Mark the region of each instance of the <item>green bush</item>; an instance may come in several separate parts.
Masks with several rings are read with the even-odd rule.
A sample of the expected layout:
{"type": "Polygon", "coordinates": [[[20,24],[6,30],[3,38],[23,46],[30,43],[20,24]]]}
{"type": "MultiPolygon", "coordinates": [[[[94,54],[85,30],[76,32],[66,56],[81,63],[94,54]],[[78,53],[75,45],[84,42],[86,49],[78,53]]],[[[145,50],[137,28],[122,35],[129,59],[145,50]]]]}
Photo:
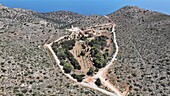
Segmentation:
{"type": "Polygon", "coordinates": [[[92,41],[88,43],[89,46],[99,48],[97,49],[102,49],[103,50],[105,46],[106,48],[107,43],[106,40],[109,39],[105,36],[100,36],[96,37],[94,40],[90,40],[92,41]]]}
{"type": "Polygon", "coordinates": [[[92,57],[96,57],[95,56],[99,51],[96,47],[92,47],[90,51],[92,57]]]}
{"type": "Polygon", "coordinates": [[[60,65],[64,66],[63,65],[67,62],[64,60],[60,60],[60,65]]]}
{"type": "Polygon", "coordinates": [[[93,67],[90,67],[87,73],[87,75],[93,75],[94,71],[93,67]]]}
{"type": "Polygon", "coordinates": [[[65,73],[69,73],[73,70],[73,66],[69,63],[65,63],[63,67],[63,69],[65,73]]]}
{"type": "Polygon", "coordinates": [[[83,75],[79,75],[73,74],[71,75],[75,80],[76,78],[78,82],[82,82],[83,78],[85,75],[81,74],[83,75]]]}
{"type": "Polygon", "coordinates": [[[64,59],[65,61],[66,57],[65,50],[61,48],[59,48],[57,54],[57,55],[60,60],[64,59]]]}
{"type": "Polygon", "coordinates": [[[84,50],[85,48],[87,47],[83,44],[81,45],[84,50]]]}
{"type": "Polygon", "coordinates": [[[105,66],[106,65],[103,59],[99,58],[101,59],[96,59],[92,60],[94,61],[94,66],[98,68],[101,68],[105,66]]]}
{"type": "Polygon", "coordinates": [[[56,42],[52,44],[52,48],[53,50],[57,55],[58,44],[56,42]]]}
{"type": "Polygon", "coordinates": [[[105,66],[105,59],[103,55],[97,48],[93,47],[92,47],[91,51],[91,55],[93,58],[94,66],[98,68],[101,68],[105,66]]]}
{"type": "Polygon", "coordinates": [[[70,51],[68,50],[65,51],[67,57],[72,65],[73,65],[74,69],[82,70],[81,69],[81,67],[78,62],[74,57],[72,54],[73,53],[68,52],[70,51]]]}
{"type": "Polygon", "coordinates": [[[82,50],[80,54],[82,56],[84,56],[86,52],[82,50]]]}
{"type": "Polygon", "coordinates": [[[95,83],[97,86],[101,86],[102,84],[101,85],[101,81],[98,77],[96,81],[95,82],[95,83]]]}
{"type": "Polygon", "coordinates": [[[65,41],[61,43],[63,48],[68,49],[66,50],[71,50],[75,45],[75,40],[67,40],[69,41],[65,41]]]}
{"type": "Polygon", "coordinates": [[[80,39],[81,40],[87,40],[87,37],[82,36],[80,39]]]}
{"type": "Polygon", "coordinates": [[[105,60],[106,59],[107,61],[109,54],[110,53],[105,52],[107,53],[103,54],[105,60]]]}

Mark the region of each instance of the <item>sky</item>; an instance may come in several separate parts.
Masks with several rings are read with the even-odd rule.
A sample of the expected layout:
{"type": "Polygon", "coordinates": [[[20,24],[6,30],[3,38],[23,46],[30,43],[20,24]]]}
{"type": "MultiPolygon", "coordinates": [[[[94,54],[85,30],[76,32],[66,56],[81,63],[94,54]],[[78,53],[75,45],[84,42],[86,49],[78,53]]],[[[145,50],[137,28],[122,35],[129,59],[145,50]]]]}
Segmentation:
{"type": "Polygon", "coordinates": [[[101,15],[105,15],[113,12],[127,5],[137,6],[140,8],[146,9],[149,10],[156,11],[170,15],[170,0],[0,0],[0,4],[2,4],[8,7],[13,8],[22,8],[31,10],[39,12],[51,12],[55,11],[64,10],[75,12],[80,14],[89,15],[95,15],[93,14],[101,15]]]}

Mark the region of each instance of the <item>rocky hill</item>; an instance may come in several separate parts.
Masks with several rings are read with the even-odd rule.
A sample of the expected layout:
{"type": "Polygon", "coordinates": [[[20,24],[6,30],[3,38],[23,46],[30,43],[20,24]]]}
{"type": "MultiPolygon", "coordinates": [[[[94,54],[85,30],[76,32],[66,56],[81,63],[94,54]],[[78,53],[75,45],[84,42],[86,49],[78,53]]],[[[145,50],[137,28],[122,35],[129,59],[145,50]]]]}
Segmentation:
{"type": "Polygon", "coordinates": [[[170,84],[169,80],[170,78],[170,69],[169,71],[170,65],[170,30],[170,16],[156,12],[146,10],[142,9],[132,6],[126,6],[121,9],[115,12],[108,15],[113,20],[114,20],[117,25],[116,31],[117,35],[117,39],[119,46],[119,55],[116,63],[114,67],[115,68],[111,68],[112,74],[111,72],[110,78],[117,79],[118,82],[124,82],[129,84],[131,89],[130,96],[138,96],[136,95],[143,96],[168,96],[169,93],[170,95],[170,91],[168,87],[170,84]]]}
{"type": "Polygon", "coordinates": [[[85,17],[87,16],[80,15],[80,14],[67,11],[56,11],[58,12],[54,12],[42,13],[43,16],[44,14],[44,16],[53,20],[56,20],[62,22],[66,22],[64,23],[69,24],[80,20],[84,18],[85,17]]]}
{"type": "MultiPolygon", "coordinates": [[[[53,36],[57,38],[68,33],[63,29],[71,26],[71,25],[75,26],[82,27],[109,22],[104,16],[84,16],[76,13],[65,11],[54,12],[46,13],[40,13],[32,11],[22,9],[14,8],[10,8],[0,5],[0,95],[9,96],[37,95],[66,96],[86,96],[84,95],[92,96],[96,95],[103,96],[103,94],[97,91],[77,85],[74,85],[72,81],[65,77],[61,72],[58,67],[54,62],[53,58],[50,58],[42,46],[46,41],[49,37],[53,36]]],[[[107,15],[117,24],[116,28],[117,40],[119,47],[119,53],[116,61],[114,65],[110,70],[108,77],[115,81],[119,82],[123,82],[129,85],[131,90],[130,91],[129,96],[168,96],[170,93],[169,87],[170,85],[169,81],[170,75],[170,59],[170,16],[160,13],[142,9],[132,6],[126,6],[115,12],[107,15]]]]}
{"type": "Polygon", "coordinates": [[[1,12],[0,19],[0,95],[5,96],[21,96],[25,95],[34,96],[38,96],[42,95],[47,96],[49,95],[54,96],[69,96],[71,95],[76,96],[98,94],[102,94],[94,90],[88,89],[78,85],[74,85],[74,83],[63,75],[61,71],[58,67],[54,62],[53,58],[50,58],[48,54],[44,50],[43,45],[49,37],[55,35],[53,36],[57,38],[65,34],[64,30],[60,30],[55,28],[55,24],[47,21],[49,20],[40,18],[34,15],[30,12],[26,10],[24,18],[30,18],[34,20],[27,19],[29,20],[22,19],[20,14],[24,10],[18,9],[5,8],[5,12],[1,5],[0,14],[1,12]],[[8,11],[14,12],[8,15],[8,11]],[[35,19],[41,23],[35,23],[35,19]],[[14,13],[16,9],[19,12],[14,13]],[[14,18],[15,15],[18,18],[14,18]]]}

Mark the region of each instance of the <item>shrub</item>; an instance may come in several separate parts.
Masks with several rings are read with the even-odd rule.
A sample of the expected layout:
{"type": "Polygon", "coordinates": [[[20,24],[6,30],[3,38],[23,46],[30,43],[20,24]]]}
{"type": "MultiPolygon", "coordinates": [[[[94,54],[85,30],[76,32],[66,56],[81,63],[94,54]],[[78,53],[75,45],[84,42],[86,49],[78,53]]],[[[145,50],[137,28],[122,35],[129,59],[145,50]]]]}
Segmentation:
{"type": "Polygon", "coordinates": [[[65,59],[66,59],[66,57],[65,50],[64,50],[61,48],[59,48],[57,54],[57,55],[60,60],[65,59]]]}
{"type": "Polygon", "coordinates": [[[87,47],[83,44],[81,45],[84,50],[85,48],[87,47]]]}
{"type": "Polygon", "coordinates": [[[94,47],[94,46],[98,48],[98,49],[102,49],[102,51],[107,44],[106,40],[109,39],[105,36],[99,36],[95,38],[95,39],[88,43],[89,46],[94,47]]]}
{"type": "Polygon", "coordinates": [[[65,60],[60,60],[60,65],[62,65],[62,66],[66,63],[65,60]]]}
{"type": "Polygon", "coordinates": [[[94,66],[98,68],[101,68],[105,66],[105,64],[104,60],[100,59],[95,59],[94,62],[94,66]]]}
{"type": "Polygon", "coordinates": [[[94,71],[93,67],[90,67],[87,73],[87,75],[93,75],[94,71]]]}
{"type": "Polygon", "coordinates": [[[81,74],[83,75],[79,75],[73,74],[71,75],[75,80],[76,78],[78,82],[82,82],[83,78],[85,75],[81,74]]]}
{"type": "Polygon", "coordinates": [[[57,52],[58,44],[56,42],[52,44],[52,48],[55,53],[57,54],[57,52]]]}
{"type": "Polygon", "coordinates": [[[66,50],[71,50],[75,45],[75,40],[67,40],[69,41],[65,41],[61,43],[63,48],[68,49],[66,50]]]}
{"type": "Polygon", "coordinates": [[[63,69],[65,73],[69,73],[73,70],[73,66],[69,63],[65,63],[63,67],[63,69]]]}
{"type": "Polygon", "coordinates": [[[103,53],[104,59],[106,59],[107,61],[109,53],[105,53],[104,55],[103,53]]]}
{"type": "Polygon", "coordinates": [[[97,48],[93,47],[91,50],[91,55],[93,58],[94,66],[98,68],[101,68],[105,66],[105,59],[103,55],[97,48]]]}
{"type": "Polygon", "coordinates": [[[97,86],[101,86],[102,84],[101,85],[101,81],[98,77],[96,81],[95,82],[95,83],[97,86]]]}
{"type": "Polygon", "coordinates": [[[81,51],[80,55],[83,56],[85,55],[85,51],[81,51]]]}
{"type": "Polygon", "coordinates": [[[57,55],[60,60],[65,59],[66,59],[66,57],[65,53],[60,51],[60,52],[57,53],[57,55]]]}
{"type": "Polygon", "coordinates": [[[92,57],[95,57],[95,53],[96,54],[99,52],[97,48],[96,47],[92,47],[90,51],[92,57]]]}
{"type": "Polygon", "coordinates": [[[82,36],[80,39],[81,40],[87,40],[87,37],[82,36]]]}
{"type": "Polygon", "coordinates": [[[70,51],[68,50],[65,51],[67,57],[72,65],[73,65],[74,69],[76,69],[80,70],[81,68],[81,67],[78,62],[74,57],[72,54],[73,53],[68,52],[70,51]]]}

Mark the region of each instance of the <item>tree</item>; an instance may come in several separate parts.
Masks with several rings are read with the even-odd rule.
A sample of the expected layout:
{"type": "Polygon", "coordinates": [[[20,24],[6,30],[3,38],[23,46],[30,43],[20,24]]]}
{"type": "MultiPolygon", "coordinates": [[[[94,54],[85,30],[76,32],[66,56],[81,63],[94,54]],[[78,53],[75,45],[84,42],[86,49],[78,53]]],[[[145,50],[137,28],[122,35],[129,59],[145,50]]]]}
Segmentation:
{"type": "Polygon", "coordinates": [[[65,61],[66,57],[65,50],[62,48],[58,48],[57,55],[60,60],[64,59],[65,61]]]}
{"type": "Polygon", "coordinates": [[[94,71],[93,67],[90,67],[87,73],[87,75],[93,75],[94,71]]]}
{"type": "Polygon", "coordinates": [[[55,41],[52,45],[52,48],[57,55],[57,53],[58,45],[55,41]]]}
{"type": "Polygon", "coordinates": [[[73,66],[69,63],[65,63],[63,67],[63,69],[65,73],[69,73],[73,70],[73,66]]]}
{"type": "Polygon", "coordinates": [[[101,81],[98,77],[96,81],[95,82],[95,83],[97,86],[101,86],[102,84],[101,85],[101,81]]]}
{"type": "Polygon", "coordinates": [[[99,59],[97,58],[103,58],[103,57],[102,53],[98,51],[95,55],[95,58],[99,59]]]}
{"type": "Polygon", "coordinates": [[[84,40],[82,41],[87,40],[87,37],[82,36],[80,39],[80,40],[84,40]]]}
{"type": "Polygon", "coordinates": [[[87,47],[83,44],[81,45],[84,50],[85,48],[87,47]]]}
{"type": "Polygon", "coordinates": [[[72,59],[75,61],[71,63],[74,67],[76,69],[81,70],[81,67],[76,59],[72,59]]]}
{"type": "Polygon", "coordinates": [[[82,56],[86,55],[85,54],[85,51],[82,50],[80,54],[82,56]]]}
{"type": "Polygon", "coordinates": [[[96,57],[95,56],[99,51],[96,47],[92,47],[90,51],[92,57],[96,57]]]}
{"type": "Polygon", "coordinates": [[[62,65],[62,66],[66,63],[65,60],[60,60],[60,65],[62,65]]]}
{"type": "Polygon", "coordinates": [[[99,58],[100,59],[94,59],[94,66],[98,68],[101,68],[105,66],[105,63],[103,59],[99,58]]]}
{"type": "Polygon", "coordinates": [[[75,45],[75,40],[67,40],[69,41],[65,41],[61,43],[63,48],[68,49],[66,50],[71,50],[75,45]]]}
{"type": "Polygon", "coordinates": [[[108,54],[107,52],[103,54],[104,59],[108,59],[109,52],[108,54]]]}
{"type": "Polygon", "coordinates": [[[109,49],[104,50],[107,52],[109,52],[109,49]]]}
{"type": "Polygon", "coordinates": [[[83,75],[79,75],[73,74],[71,75],[75,80],[76,78],[78,82],[82,82],[83,78],[85,75],[81,74],[83,75]]]}
{"type": "Polygon", "coordinates": [[[81,67],[78,62],[74,57],[72,54],[72,53],[69,52],[69,50],[66,50],[65,52],[67,56],[67,57],[69,60],[71,64],[72,66],[73,64],[74,69],[76,69],[80,70],[81,68],[81,67]]]}
{"type": "Polygon", "coordinates": [[[96,39],[90,40],[92,41],[88,43],[89,46],[99,48],[97,49],[102,49],[103,50],[105,46],[106,48],[107,42],[106,40],[109,39],[108,37],[104,36],[99,36],[95,38],[96,39]]]}

